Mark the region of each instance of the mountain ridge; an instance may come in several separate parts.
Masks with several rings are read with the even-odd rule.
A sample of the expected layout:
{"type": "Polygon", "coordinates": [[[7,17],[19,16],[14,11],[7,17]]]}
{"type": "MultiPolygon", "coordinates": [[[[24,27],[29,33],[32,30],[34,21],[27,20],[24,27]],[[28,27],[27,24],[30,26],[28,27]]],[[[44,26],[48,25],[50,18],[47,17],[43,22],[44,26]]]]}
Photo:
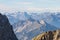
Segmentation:
{"type": "Polygon", "coordinates": [[[26,40],[30,40],[35,36],[43,32],[49,31],[50,30],[54,30],[59,29],[54,26],[47,23],[46,23],[43,19],[41,23],[39,20],[39,22],[35,20],[33,23],[31,20],[26,20],[26,22],[25,20],[21,26],[20,22],[21,23],[20,21],[19,24],[14,24],[18,26],[13,26],[16,27],[17,27],[15,31],[16,34],[19,40],[23,40],[25,39],[20,39],[21,36],[18,35],[22,35],[23,37],[22,38],[28,37],[27,38],[26,40]]]}
{"type": "Polygon", "coordinates": [[[38,35],[39,36],[37,36],[31,39],[34,40],[60,40],[60,28],[59,30],[49,31],[43,33],[38,35]]]}

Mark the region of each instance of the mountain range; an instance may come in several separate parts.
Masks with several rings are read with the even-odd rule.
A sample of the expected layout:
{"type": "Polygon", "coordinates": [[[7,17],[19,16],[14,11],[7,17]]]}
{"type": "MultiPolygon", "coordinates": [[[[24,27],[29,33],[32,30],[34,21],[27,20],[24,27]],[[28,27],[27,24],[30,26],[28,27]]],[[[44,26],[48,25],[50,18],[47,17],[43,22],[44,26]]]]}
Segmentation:
{"type": "Polygon", "coordinates": [[[28,20],[32,19],[37,20],[42,20],[42,19],[48,23],[52,25],[55,25],[55,26],[60,28],[60,24],[59,26],[60,22],[60,12],[46,12],[38,13],[34,13],[22,12],[16,12],[12,13],[5,13],[5,16],[6,14],[9,20],[12,25],[15,23],[20,22],[18,21],[23,20],[24,21],[30,19],[28,20]],[[56,23],[57,23],[58,24],[56,24],[56,23]]]}
{"type": "Polygon", "coordinates": [[[21,21],[16,24],[14,24],[13,28],[14,26],[14,31],[19,40],[30,40],[35,36],[36,36],[41,33],[48,31],[50,31],[51,29],[51,31],[59,29],[60,28],[58,28],[54,26],[49,24],[43,20],[38,21],[34,20],[35,21],[27,20],[25,21],[21,21]]]}
{"type": "Polygon", "coordinates": [[[38,13],[34,13],[20,12],[16,12],[14,13],[9,13],[5,14],[8,18],[10,23],[11,23],[12,26],[13,24],[13,29],[16,35],[19,40],[32,40],[33,37],[38,35],[39,34],[40,34],[47,31],[51,31],[55,30],[60,29],[60,13],[58,12],[54,13],[56,12],[51,13],[51,12],[38,13]]]}

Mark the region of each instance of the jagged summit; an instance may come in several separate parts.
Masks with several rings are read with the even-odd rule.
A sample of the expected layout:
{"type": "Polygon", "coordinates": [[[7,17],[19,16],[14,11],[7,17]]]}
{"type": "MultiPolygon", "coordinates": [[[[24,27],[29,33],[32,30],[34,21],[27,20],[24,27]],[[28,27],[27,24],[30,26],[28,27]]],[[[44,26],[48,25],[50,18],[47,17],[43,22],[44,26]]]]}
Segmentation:
{"type": "Polygon", "coordinates": [[[0,40],[18,40],[16,36],[13,31],[12,25],[9,23],[8,19],[4,14],[3,16],[0,12],[0,40]]]}

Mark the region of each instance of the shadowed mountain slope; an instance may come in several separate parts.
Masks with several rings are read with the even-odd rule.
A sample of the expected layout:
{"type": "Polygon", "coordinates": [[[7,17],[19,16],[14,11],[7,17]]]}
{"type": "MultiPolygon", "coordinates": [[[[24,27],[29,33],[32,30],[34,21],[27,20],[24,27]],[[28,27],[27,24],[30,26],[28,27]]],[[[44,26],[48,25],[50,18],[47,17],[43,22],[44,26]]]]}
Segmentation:
{"type": "Polygon", "coordinates": [[[4,15],[3,16],[0,12],[0,40],[18,40],[16,36],[13,31],[12,25],[10,25],[10,24],[7,17],[4,15]]]}

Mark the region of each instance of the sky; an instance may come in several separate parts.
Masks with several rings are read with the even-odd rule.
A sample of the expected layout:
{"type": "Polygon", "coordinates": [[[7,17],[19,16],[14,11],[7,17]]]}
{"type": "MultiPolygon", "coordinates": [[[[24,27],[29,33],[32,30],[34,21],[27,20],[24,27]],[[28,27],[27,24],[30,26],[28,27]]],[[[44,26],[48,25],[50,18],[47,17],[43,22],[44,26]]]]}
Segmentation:
{"type": "Polygon", "coordinates": [[[49,10],[54,11],[60,11],[60,0],[0,0],[0,10],[11,11],[17,10],[22,11],[51,11],[49,10]]]}

